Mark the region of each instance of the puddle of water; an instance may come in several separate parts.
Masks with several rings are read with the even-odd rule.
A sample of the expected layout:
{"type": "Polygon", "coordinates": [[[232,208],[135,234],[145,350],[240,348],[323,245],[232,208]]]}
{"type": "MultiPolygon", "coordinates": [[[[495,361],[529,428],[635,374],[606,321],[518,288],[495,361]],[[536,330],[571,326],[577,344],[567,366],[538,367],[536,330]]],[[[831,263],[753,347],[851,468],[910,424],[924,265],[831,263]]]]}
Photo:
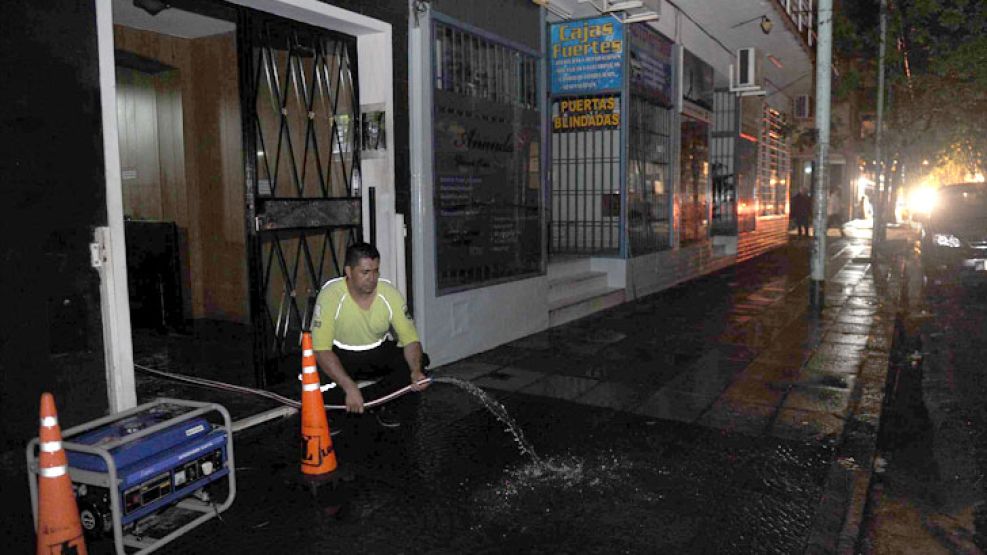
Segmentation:
{"type": "MultiPolygon", "coordinates": [[[[444,383],[458,387],[471,394],[500,421],[513,436],[521,452],[530,457],[531,461],[508,469],[501,479],[488,483],[472,494],[473,504],[480,522],[470,528],[476,532],[491,523],[515,513],[521,507],[544,507],[547,512],[551,505],[579,507],[589,498],[601,499],[616,496],[642,506],[650,506],[665,499],[660,489],[646,486],[647,482],[665,479],[670,470],[651,459],[643,467],[635,457],[608,450],[580,457],[568,454],[546,457],[539,456],[504,406],[474,384],[460,379],[442,376],[433,378],[433,382],[444,383]]],[[[561,510],[554,516],[566,520],[571,516],[567,510],[561,510]]]]}
{"type": "Polygon", "coordinates": [[[581,458],[570,455],[546,458],[545,466],[529,463],[508,469],[504,477],[474,492],[472,506],[478,520],[475,529],[534,507],[549,512],[554,506],[555,518],[566,520],[592,499],[608,499],[616,496],[630,503],[650,506],[665,499],[663,492],[643,484],[669,475],[669,469],[651,464],[643,467],[635,463],[633,458],[608,451],[581,458]]]}

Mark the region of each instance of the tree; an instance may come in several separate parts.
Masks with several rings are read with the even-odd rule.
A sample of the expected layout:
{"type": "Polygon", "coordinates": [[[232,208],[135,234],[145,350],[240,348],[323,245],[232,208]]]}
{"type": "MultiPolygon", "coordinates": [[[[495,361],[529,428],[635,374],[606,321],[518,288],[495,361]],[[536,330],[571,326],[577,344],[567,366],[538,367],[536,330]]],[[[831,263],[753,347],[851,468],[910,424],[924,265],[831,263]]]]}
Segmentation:
{"type": "MultiPolygon", "coordinates": [[[[987,3],[980,0],[890,0],[888,75],[888,95],[885,122],[886,151],[889,158],[912,161],[949,159],[966,165],[971,172],[984,170],[987,153],[987,3]]],[[[877,41],[876,20],[879,8],[877,0],[848,0],[841,5],[836,24],[835,46],[839,55],[855,61],[836,94],[848,94],[850,88],[861,83],[859,72],[876,71],[877,41]]]]}

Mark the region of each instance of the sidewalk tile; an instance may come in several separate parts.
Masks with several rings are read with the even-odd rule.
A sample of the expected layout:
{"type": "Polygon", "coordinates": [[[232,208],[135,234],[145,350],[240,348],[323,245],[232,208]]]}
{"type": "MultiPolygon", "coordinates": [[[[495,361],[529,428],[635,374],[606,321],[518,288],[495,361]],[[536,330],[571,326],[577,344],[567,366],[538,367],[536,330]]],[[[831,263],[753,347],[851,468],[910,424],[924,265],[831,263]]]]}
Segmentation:
{"type": "Polygon", "coordinates": [[[523,337],[507,344],[508,347],[536,351],[550,350],[560,338],[556,335],[551,333],[547,330],[529,336],[523,337]]]}
{"type": "Polygon", "coordinates": [[[675,377],[666,384],[667,388],[703,395],[718,395],[733,379],[748,363],[744,361],[725,358],[717,348],[706,352],[700,356],[691,364],[682,368],[675,377]]]}
{"type": "Polygon", "coordinates": [[[532,355],[535,351],[513,347],[508,345],[503,345],[470,357],[468,360],[478,361],[499,366],[506,366],[519,359],[532,355]]]}
{"type": "Polygon", "coordinates": [[[696,396],[674,391],[663,390],[656,393],[635,407],[629,409],[635,413],[667,420],[673,420],[692,423],[712,404],[713,398],[696,396]]]}
{"type": "Polygon", "coordinates": [[[575,402],[605,408],[622,410],[639,403],[649,395],[649,391],[622,383],[609,381],[600,383],[587,392],[574,399],[575,402]]]}
{"type": "Polygon", "coordinates": [[[882,353],[886,353],[890,352],[892,344],[892,340],[889,336],[883,335],[873,335],[869,337],[866,346],[868,351],[877,351],[882,353]]]}
{"type": "Polygon", "coordinates": [[[545,376],[545,373],[510,367],[504,367],[481,377],[473,382],[480,387],[513,392],[518,390],[531,384],[545,376]]]}
{"type": "Polygon", "coordinates": [[[839,322],[836,322],[829,328],[831,332],[846,334],[868,334],[871,329],[871,324],[855,324],[839,322]]]}
{"type": "Polygon", "coordinates": [[[571,400],[581,395],[594,388],[599,382],[595,380],[577,377],[560,375],[549,375],[543,379],[535,382],[519,390],[520,393],[549,397],[567,400],[571,400]]]}
{"type": "Polygon", "coordinates": [[[829,332],[824,337],[824,342],[860,346],[865,346],[868,341],[868,335],[864,334],[848,334],[836,332],[829,332]]]}
{"type": "Polygon", "coordinates": [[[607,345],[621,341],[627,338],[628,334],[615,330],[609,329],[605,326],[601,326],[601,328],[585,334],[580,339],[587,342],[607,345]]]}
{"type": "Polygon", "coordinates": [[[569,375],[581,375],[580,370],[585,364],[585,358],[576,356],[562,356],[544,352],[540,352],[531,356],[519,359],[511,363],[510,367],[520,369],[538,372],[546,374],[552,374],[561,373],[569,375]]]}
{"type": "Polygon", "coordinates": [[[850,292],[845,292],[833,293],[827,292],[824,298],[824,306],[837,308],[841,310],[848,297],[850,292]]]}
{"type": "Polygon", "coordinates": [[[849,308],[861,308],[878,307],[880,302],[871,297],[867,297],[851,296],[844,305],[849,308]]]}
{"type": "Polygon", "coordinates": [[[853,295],[857,297],[879,298],[881,295],[875,286],[863,283],[861,283],[854,288],[853,295]]]}
{"type": "Polygon", "coordinates": [[[825,440],[829,443],[835,442],[841,435],[845,422],[840,418],[830,413],[800,410],[791,408],[787,408],[779,411],[770,432],[773,437],[803,441],[816,441],[825,440]]]}
{"type": "Polygon", "coordinates": [[[758,436],[766,433],[776,411],[774,408],[761,405],[738,402],[736,403],[721,399],[717,401],[703,414],[696,423],[703,426],[727,431],[743,433],[758,436]]]}
{"type": "Polygon", "coordinates": [[[492,372],[501,367],[494,364],[471,360],[464,360],[435,369],[436,375],[443,376],[450,376],[465,380],[470,381],[492,372]]]}
{"type": "Polygon", "coordinates": [[[746,380],[736,381],[725,390],[720,398],[732,403],[749,404],[755,404],[770,407],[777,407],[791,384],[773,383],[750,379],[746,380]]]}
{"type": "Polygon", "coordinates": [[[820,386],[853,391],[853,386],[857,379],[856,373],[851,373],[829,372],[805,368],[801,371],[797,379],[797,383],[812,386],[820,386]]]}
{"type": "Polygon", "coordinates": [[[710,372],[699,374],[687,371],[667,383],[660,391],[667,391],[671,393],[680,393],[693,396],[715,399],[726,389],[733,380],[733,372],[715,373],[710,372]]]}
{"type": "Polygon", "coordinates": [[[568,374],[604,381],[612,381],[638,387],[644,386],[655,390],[677,376],[682,370],[670,357],[665,359],[637,362],[621,362],[606,360],[588,361],[583,372],[568,374]]]}
{"type": "Polygon", "coordinates": [[[793,363],[783,363],[772,360],[764,360],[758,358],[737,375],[737,380],[755,380],[765,382],[792,382],[796,380],[800,373],[801,369],[801,362],[793,360],[793,363]]]}
{"type": "Polygon", "coordinates": [[[803,384],[796,384],[789,392],[782,405],[782,410],[791,409],[796,409],[808,411],[844,414],[848,405],[850,394],[850,390],[803,384]]]}
{"type": "Polygon", "coordinates": [[[805,367],[808,371],[812,371],[847,374],[856,374],[864,359],[864,355],[848,356],[835,356],[830,354],[820,353],[816,353],[806,362],[805,367]]]}
{"type": "Polygon", "coordinates": [[[759,353],[754,361],[770,364],[774,364],[799,367],[805,363],[814,351],[804,345],[790,345],[785,342],[779,342],[779,343],[759,353]]]}
{"type": "Polygon", "coordinates": [[[816,349],[814,354],[834,358],[846,359],[850,360],[860,358],[866,351],[866,342],[857,345],[829,342],[824,340],[816,349]]]}
{"type": "Polygon", "coordinates": [[[843,313],[849,316],[855,316],[872,317],[878,315],[880,311],[879,307],[874,306],[868,307],[844,306],[843,313]]]}
{"type": "Polygon", "coordinates": [[[720,353],[722,359],[747,362],[754,360],[757,356],[757,352],[745,345],[720,344],[715,346],[716,350],[720,353]]]}

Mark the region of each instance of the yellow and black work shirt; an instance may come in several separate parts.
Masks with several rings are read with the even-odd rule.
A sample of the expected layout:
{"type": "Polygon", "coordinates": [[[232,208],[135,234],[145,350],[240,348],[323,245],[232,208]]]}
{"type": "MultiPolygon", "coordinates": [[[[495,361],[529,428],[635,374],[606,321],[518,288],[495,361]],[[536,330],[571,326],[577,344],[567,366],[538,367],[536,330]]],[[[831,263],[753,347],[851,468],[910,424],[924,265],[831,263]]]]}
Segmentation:
{"type": "Polygon", "coordinates": [[[409,314],[406,303],[399,291],[386,280],[378,280],[377,293],[369,309],[365,311],[350,297],[345,278],[341,277],[327,282],[319,293],[314,311],[311,329],[314,350],[330,350],[333,345],[346,350],[368,350],[379,346],[387,337],[389,330],[393,328],[400,346],[419,341],[419,337],[409,314]]]}

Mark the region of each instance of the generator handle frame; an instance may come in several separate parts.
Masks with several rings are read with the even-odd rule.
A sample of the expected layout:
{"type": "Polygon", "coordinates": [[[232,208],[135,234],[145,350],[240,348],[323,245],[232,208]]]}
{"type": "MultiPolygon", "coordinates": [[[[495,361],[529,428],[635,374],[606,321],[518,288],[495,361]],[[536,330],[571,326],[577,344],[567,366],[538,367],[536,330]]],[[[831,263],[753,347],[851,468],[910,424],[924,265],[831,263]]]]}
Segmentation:
{"type": "MultiPolygon", "coordinates": [[[[108,476],[105,484],[109,492],[115,548],[118,555],[127,555],[126,547],[140,549],[132,555],[151,553],[185,533],[222,513],[232,505],[236,495],[235,463],[233,447],[233,430],[231,417],[227,409],[220,404],[161,397],[139,406],[69,428],[62,432],[62,445],[65,450],[86,453],[100,456],[105,462],[108,476]],[[120,507],[119,479],[116,464],[109,451],[179,423],[215,411],[222,416],[226,433],[226,458],[228,493],[223,503],[206,507],[205,503],[190,503],[184,499],[174,504],[186,509],[204,513],[153,542],[123,535],[120,507]],[[66,441],[72,437],[107,424],[122,420],[164,405],[184,406],[193,409],[117,440],[107,442],[99,447],[66,441]]],[[[35,437],[26,445],[26,457],[32,514],[35,530],[38,524],[38,489],[37,478],[39,467],[38,460],[39,438],[35,437]]],[[[90,475],[100,473],[86,472],[90,475]]],[[[69,467],[70,476],[73,470],[69,467]]]]}

